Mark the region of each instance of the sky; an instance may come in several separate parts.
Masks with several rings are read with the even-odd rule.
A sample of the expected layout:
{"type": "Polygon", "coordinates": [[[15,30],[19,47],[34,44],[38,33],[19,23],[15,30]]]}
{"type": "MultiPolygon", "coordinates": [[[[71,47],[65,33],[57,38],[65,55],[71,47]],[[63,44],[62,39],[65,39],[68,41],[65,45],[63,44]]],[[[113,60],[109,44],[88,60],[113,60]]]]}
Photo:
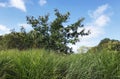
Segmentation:
{"type": "MultiPolygon", "coordinates": [[[[62,13],[70,12],[70,19],[68,20],[68,24],[71,24],[75,22],[79,19],[83,17],[85,18],[84,22],[83,22],[85,30],[90,30],[91,34],[87,36],[83,37],[79,37],[80,41],[74,45],[70,45],[68,46],[72,47],[75,52],[76,52],[79,47],[82,46],[89,46],[87,47],[96,46],[102,39],[107,38],[113,39],[120,40],[120,4],[120,0],[0,0],[0,35],[3,35],[9,33],[11,29],[14,29],[19,32],[20,26],[25,26],[23,27],[27,30],[31,30],[32,29],[30,25],[27,24],[26,20],[26,16],[36,16],[34,17],[42,16],[48,13],[50,14],[50,20],[52,20],[55,18],[54,13],[54,9],[57,9],[62,13]]],[[[81,29],[79,28],[78,30],[80,31],[81,29]]]]}

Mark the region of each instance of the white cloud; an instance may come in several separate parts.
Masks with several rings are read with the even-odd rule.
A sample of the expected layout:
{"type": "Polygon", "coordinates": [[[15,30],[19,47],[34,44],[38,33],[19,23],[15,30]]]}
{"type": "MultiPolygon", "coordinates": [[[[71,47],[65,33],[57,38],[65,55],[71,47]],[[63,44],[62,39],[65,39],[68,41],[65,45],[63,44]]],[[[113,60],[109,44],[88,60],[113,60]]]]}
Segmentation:
{"type": "Polygon", "coordinates": [[[100,27],[101,25],[101,27],[106,25],[110,20],[109,16],[107,15],[102,14],[101,16],[97,17],[97,18],[94,23],[96,27],[97,26],[100,27]]]}
{"type": "Polygon", "coordinates": [[[10,7],[14,7],[23,11],[26,12],[26,9],[24,0],[10,0],[10,1],[9,5],[10,3],[10,7]]]}
{"type": "MultiPolygon", "coordinates": [[[[104,33],[104,27],[110,22],[110,18],[109,14],[106,14],[105,11],[108,10],[109,5],[108,4],[104,4],[106,5],[103,5],[99,7],[94,11],[90,14],[91,15],[95,16],[90,19],[92,20],[89,24],[88,22],[86,27],[87,31],[89,28],[91,30],[91,34],[88,36],[84,38],[93,38],[94,36],[94,38],[99,36],[104,33]]],[[[90,17],[91,17],[92,16],[90,16],[90,17]]]]}
{"type": "Polygon", "coordinates": [[[6,7],[6,3],[0,3],[0,7],[6,7]]]}
{"type": "Polygon", "coordinates": [[[45,0],[40,0],[39,3],[42,7],[44,5],[48,2],[45,0]]]}
{"type": "Polygon", "coordinates": [[[5,33],[10,33],[10,29],[3,25],[0,25],[0,35],[7,34],[5,33]]]}
{"type": "Polygon", "coordinates": [[[81,42],[79,42],[75,45],[71,45],[69,46],[74,48],[72,49],[76,52],[79,47],[82,46],[92,46],[96,45],[98,41],[96,39],[98,38],[105,33],[105,26],[110,22],[110,18],[109,14],[106,13],[107,9],[108,11],[109,5],[108,4],[104,4],[106,5],[99,6],[96,10],[91,12],[89,15],[90,18],[91,16],[91,21],[88,23],[86,23],[86,27],[85,28],[86,30],[90,30],[91,34],[87,36],[83,37],[79,37],[80,41],[81,42]]]}
{"type": "Polygon", "coordinates": [[[107,4],[100,6],[94,11],[90,13],[90,17],[95,18],[96,18],[100,16],[102,14],[108,9],[109,5],[107,4]]]}
{"type": "Polygon", "coordinates": [[[19,22],[18,27],[22,27],[25,28],[26,31],[29,31],[33,29],[29,24],[24,23],[20,23],[19,22]]]}
{"type": "Polygon", "coordinates": [[[0,7],[13,7],[23,11],[26,12],[25,0],[9,0],[8,2],[0,3],[0,7]]]}
{"type": "Polygon", "coordinates": [[[23,26],[21,27],[27,28],[25,29],[32,27],[28,24],[24,23],[20,23],[20,24],[17,25],[19,26],[23,26]]]}

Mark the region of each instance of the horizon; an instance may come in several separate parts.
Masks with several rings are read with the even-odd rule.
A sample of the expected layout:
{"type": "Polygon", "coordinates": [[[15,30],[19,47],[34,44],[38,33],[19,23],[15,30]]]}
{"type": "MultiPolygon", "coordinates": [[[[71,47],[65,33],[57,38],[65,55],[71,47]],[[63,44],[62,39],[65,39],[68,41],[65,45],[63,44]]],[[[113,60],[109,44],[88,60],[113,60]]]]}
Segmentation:
{"type": "MultiPolygon", "coordinates": [[[[36,17],[44,15],[48,13],[50,13],[50,21],[54,19],[55,18],[54,13],[54,9],[57,9],[62,13],[70,12],[70,19],[68,20],[68,24],[72,24],[73,23],[82,17],[86,18],[85,19],[83,23],[86,30],[90,30],[91,32],[91,34],[87,36],[81,38],[82,37],[78,37],[80,38],[80,43],[79,41],[76,45],[69,45],[74,48],[72,49],[76,52],[79,47],[82,46],[89,46],[87,47],[96,46],[102,39],[107,38],[113,39],[120,40],[120,30],[119,32],[120,26],[119,20],[120,22],[119,14],[120,16],[120,4],[119,6],[120,1],[118,0],[114,1],[110,0],[101,1],[103,0],[93,0],[90,2],[86,1],[88,0],[81,1],[83,0],[76,1],[70,0],[72,1],[58,0],[53,1],[47,0],[1,0],[0,3],[0,35],[4,35],[5,34],[10,33],[10,29],[14,29],[17,31],[21,30],[20,29],[20,26],[24,26],[24,28],[28,31],[32,29],[30,25],[27,24],[26,20],[26,16],[34,16],[36,17]]],[[[79,28],[78,30],[80,30],[79,28]]]]}

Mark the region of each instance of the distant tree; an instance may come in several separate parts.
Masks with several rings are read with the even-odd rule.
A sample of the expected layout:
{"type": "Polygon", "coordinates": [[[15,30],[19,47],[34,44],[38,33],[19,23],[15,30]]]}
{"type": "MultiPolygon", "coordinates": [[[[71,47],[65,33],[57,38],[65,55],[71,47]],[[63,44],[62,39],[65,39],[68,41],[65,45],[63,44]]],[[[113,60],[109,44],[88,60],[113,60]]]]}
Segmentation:
{"type": "Polygon", "coordinates": [[[27,38],[27,32],[26,34],[24,27],[23,29],[22,27],[20,32],[16,32],[15,30],[11,30],[11,33],[7,34],[2,36],[1,44],[1,46],[2,44],[1,49],[12,49],[16,48],[22,50],[23,49],[30,48],[28,46],[30,45],[27,45],[27,43],[29,40],[27,38]]]}
{"type": "Polygon", "coordinates": [[[112,40],[108,38],[106,38],[102,40],[101,41],[98,45],[99,46],[92,47],[89,51],[95,52],[104,50],[113,51],[120,51],[120,41],[116,40],[112,40]]]}
{"type": "Polygon", "coordinates": [[[68,47],[68,44],[74,44],[79,41],[78,37],[81,36],[88,35],[89,33],[90,32],[85,33],[85,29],[83,27],[82,20],[83,22],[84,18],[79,19],[78,21],[70,25],[66,25],[68,26],[66,27],[62,24],[65,23],[68,21],[70,14],[68,11],[66,14],[61,14],[56,8],[55,13],[56,18],[51,22],[49,22],[49,15],[41,16],[40,16],[37,18],[36,18],[33,16],[27,16],[27,23],[31,25],[34,30],[32,31],[31,32],[34,42],[34,46],[41,48],[51,49],[57,51],[67,53],[73,53],[72,48],[68,47]],[[81,32],[78,32],[78,28],[82,28],[84,29],[80,31],[81,32]]]}
{"type": "Polygon", "coordinates": [[[86,53],[91,47],[82,46],[78,49],[78,53],[86,53]]]}
{"type": "Polygon", "coordinates": [[[104,44],[109,42],[111,40],[109,38],[105,38],[102,40],[101,41],[99,44],[100,45],[104,44]]]}

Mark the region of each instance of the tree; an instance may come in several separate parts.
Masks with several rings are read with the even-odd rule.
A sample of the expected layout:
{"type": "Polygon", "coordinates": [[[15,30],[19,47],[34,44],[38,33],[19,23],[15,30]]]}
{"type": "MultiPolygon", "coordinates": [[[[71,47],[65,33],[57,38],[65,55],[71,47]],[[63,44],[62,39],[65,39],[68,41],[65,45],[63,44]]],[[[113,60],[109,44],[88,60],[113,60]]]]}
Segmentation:
{"type": "Polygon", "coordinates": [[[92,48],[90,47],[82,46],[77,50],[79,54],[80,53],[85,53],[90,49],[92,48]]]}
{"type": "Polygon", "coordinates": [[[4,35],[2,37],[0,41],[0,49],[13,49],[17,48],[17,49],[21,50],[25,49],[30,48],[31,45],[29,41],[31,39],[28,38],[28,34],[26,33],[24,28],[22,27],[20,32],[16,32],[15,30],[11,30],[11,33],[4,35]]]}
{"type": "Polygon", "coordinates": [[[114,40],[107,38],[106,38],[102,40],[101,41],[97,46],[91,48],[89,51],[93,52],[104,51],[102,50],[113,51],[120,51],[120,41],[118,40],[114,40]]]}
{"type": "Polygon", "coordinates": [[[89,31],[85,33],[85,29],[83,27],[82,20],[83,22],[84,18],[79,19],[78,21],[70,25],[66,25],[68,26],[66,27],[62,24],[65,23],[68,21],[70,14],[68,11],[66,14],[61,14],[56,8],[55,13],[56,18],[51,22],[49,22],[49,15],[41,16],[40,16],[37,18],[36,18],[33,16],[27,16],[27,23],[31,25],[34,30],[32,31],[34,35],[34,37],[33,38],[35,43],[34,43],[36,47],[41,48],[51,49],[56,51],[59,52],[63,52],[67,54],[68,53],[72,53],[72,47],[71,49],[68,45],[69,43],[74,44],[79,41],[79,38],[77,37],[87,35],[89,34],[89,31]],[[82,28],[84,29],[80,31],[81,32],[78,32],[78,28],[82,28]]]}
{"type": "Polygon", "coordinates": [[[102,40],[101,41],[99,44],[100,45],[104,44],[109,42],[111,40],[109,38],[105,38],[102,40]]]}

